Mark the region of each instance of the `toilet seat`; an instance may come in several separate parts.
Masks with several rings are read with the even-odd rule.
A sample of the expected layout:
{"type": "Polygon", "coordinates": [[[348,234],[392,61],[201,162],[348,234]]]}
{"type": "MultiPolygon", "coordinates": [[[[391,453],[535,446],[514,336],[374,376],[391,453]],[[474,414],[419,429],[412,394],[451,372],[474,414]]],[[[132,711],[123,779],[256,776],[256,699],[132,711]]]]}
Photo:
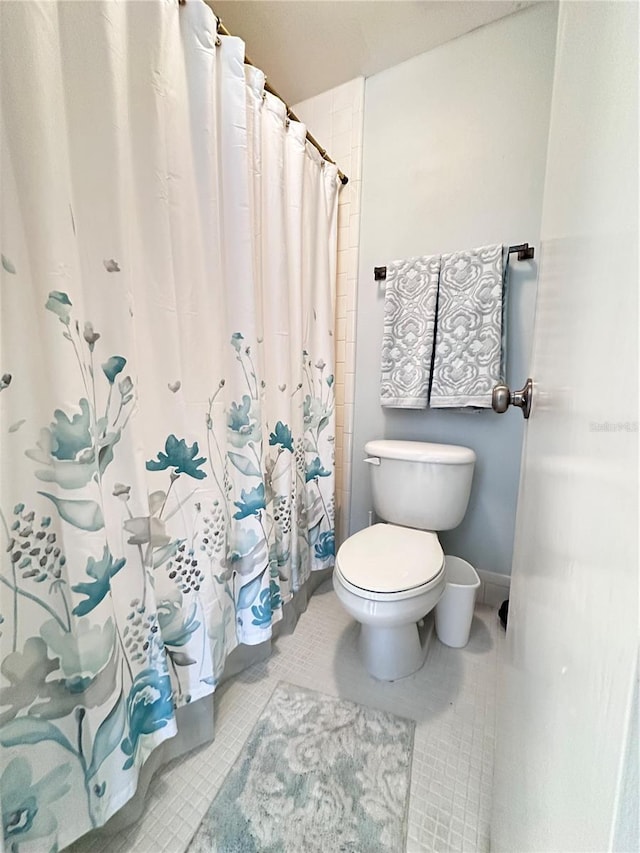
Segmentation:
{"type": "Polygon", "coordinates": [[[371,600],[388,601],[410,598],[428,590],[434,583],[438,583],[444,570],[444,555],[436,533],[380,523],[365,529],[348,538],[338,550],[335,570],[344,586],[354,594],[371,600]]]}

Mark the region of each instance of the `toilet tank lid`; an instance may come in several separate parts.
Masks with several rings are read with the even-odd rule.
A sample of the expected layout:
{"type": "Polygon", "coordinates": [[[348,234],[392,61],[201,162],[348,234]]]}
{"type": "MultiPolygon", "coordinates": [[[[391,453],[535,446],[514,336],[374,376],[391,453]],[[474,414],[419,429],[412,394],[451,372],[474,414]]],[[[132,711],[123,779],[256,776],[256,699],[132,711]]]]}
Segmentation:
{"type": "Polygon", "coordinates": [[[415,441],[397,440],[387,440],[381,439],[369,441],[365,445],[365,452],[371,456],[392,459],[443,464],[462,464],[475,463],[476,455],[472,449],[463,446],[415,441]]]}

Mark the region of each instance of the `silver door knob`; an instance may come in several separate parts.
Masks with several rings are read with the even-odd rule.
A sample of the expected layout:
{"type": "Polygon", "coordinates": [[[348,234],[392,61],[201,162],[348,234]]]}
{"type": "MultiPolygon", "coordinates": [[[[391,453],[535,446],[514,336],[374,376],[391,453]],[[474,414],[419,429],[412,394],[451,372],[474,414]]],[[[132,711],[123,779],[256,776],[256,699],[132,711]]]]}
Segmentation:
{"type": "Polygon", "coordinates": [[[520,408],[525,419],[529,418],[531,408],[533,389],[533,381],[529,377],[521,390],[512,392],[506,384],[500,384],[494,387],[492,394],[492,407],[495,412],[500,413],[505,413],[510,405],[520,408]]]}

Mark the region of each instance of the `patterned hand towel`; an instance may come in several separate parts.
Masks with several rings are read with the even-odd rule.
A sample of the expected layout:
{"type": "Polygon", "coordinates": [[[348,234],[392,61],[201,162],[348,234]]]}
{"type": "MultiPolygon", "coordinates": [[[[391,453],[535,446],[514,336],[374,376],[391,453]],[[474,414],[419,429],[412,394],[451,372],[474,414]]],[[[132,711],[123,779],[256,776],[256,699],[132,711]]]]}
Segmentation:
{"type": "Polygon", "coordinates": [[[438,300],[438,318],[430,406],[436,408],[468,407],[491,408],[492,389],[501,380],[503,371],[503,348],[502,343],[504,276],[508,259],[502,245],[498,244],[442,256],[438,300]]]}
{"type": "Polygon", "coordinates": [[[381,406],[388,407],[423,409],[427,407],[434,338],[434,330],[440,263],[440,256],[430,256],[395,262],[387,266],[385,301],[384,331],[382,345],[381,406]]]}

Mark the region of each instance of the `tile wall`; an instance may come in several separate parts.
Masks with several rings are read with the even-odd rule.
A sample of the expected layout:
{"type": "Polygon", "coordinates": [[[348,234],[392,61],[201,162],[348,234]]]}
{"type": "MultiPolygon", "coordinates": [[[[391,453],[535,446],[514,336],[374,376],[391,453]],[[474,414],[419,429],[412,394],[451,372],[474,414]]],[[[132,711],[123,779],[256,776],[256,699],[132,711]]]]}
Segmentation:
{"type": "Polygon", "coordinates": [[[338,221],[338,260],[336,300],[336,438],[335,451],[336,473],[336,525],[338,546],[348,533],[352,459],[355,362],[356,306],[361,184],[364,95],[364,78],[360,77],[292,106],[293,110],[341,169],[350,178],[348,184],[340,189],[338,221]]]}

